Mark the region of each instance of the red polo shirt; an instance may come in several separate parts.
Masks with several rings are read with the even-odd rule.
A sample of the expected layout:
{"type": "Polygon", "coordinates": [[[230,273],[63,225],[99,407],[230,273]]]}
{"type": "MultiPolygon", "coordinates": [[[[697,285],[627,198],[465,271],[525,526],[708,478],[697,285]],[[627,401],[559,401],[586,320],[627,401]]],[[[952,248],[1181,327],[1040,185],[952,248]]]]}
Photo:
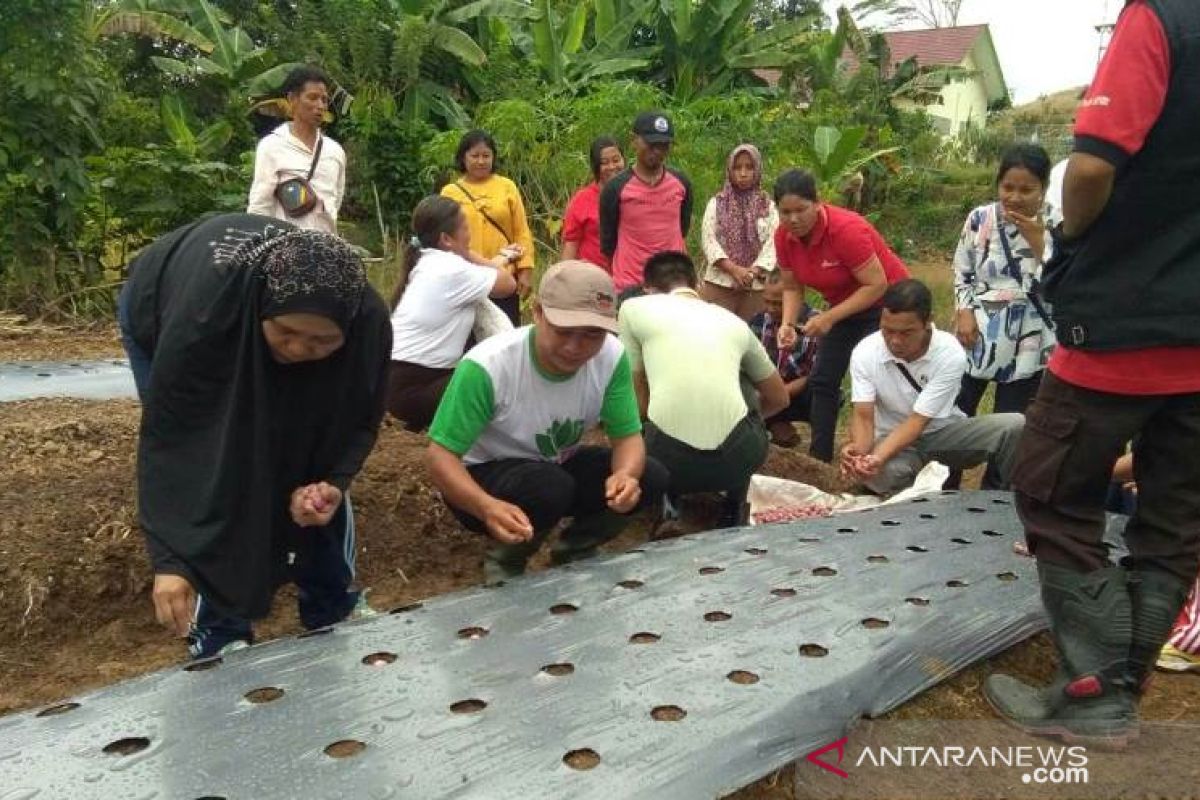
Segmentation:
{"type": "Polygon", "coordinates": [[[577,242],[579,247],[578,258],[611,270],[609,260],[601,250],[599,231],[599,207],[600,185],[594,182],[574,193],[568,204],[564,217],[562,236],[564,242],[570,241],[577,242]]]}
{"type": "MultiPolygon", "coordinates": [[[[1075,125],[1076,149],[1110,160],[1120,161],[1138,153],[1158,118],[1165,102],[1171,70],[1171,53],[1161,22],[1148,3],[1134,1],[1123,10],[1109,46],[1078,111],[1075,125]]],[[[1155,347],[1114,351],[1091,351],[1074,349],[1060,342],[1053,352],[1047,368],[1056,376],[1072,384],[1097,391],[1128,395],[1178,394],[1200,392],[1200,346],[1155,347]]]]}
{"type": "Polygon", "coordinates": [[[793,236],[782,223],[774,233],[778,265],[792,272],[797,282],[820,293],[831,307],[843,302],[861,286],[853,273],[865,266],[872,256],[877,256],[884,270],[889,285],[909,277],[907,268],[874,227],[858,213],[835,206],[821,203],[818,220],[804,241],[793,236]]]}

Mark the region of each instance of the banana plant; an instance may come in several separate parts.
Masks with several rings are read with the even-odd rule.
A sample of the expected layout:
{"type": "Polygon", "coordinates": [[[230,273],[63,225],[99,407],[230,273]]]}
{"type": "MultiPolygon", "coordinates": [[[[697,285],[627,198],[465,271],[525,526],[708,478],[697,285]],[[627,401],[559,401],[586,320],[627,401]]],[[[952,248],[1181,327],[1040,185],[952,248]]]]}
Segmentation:
{"type": "Polygon", "coordinates": [[[190,45],[203,53],[210,53],[215,45],[209,38],[186,21],[177,0],[119,0],[113,3],[89,2],[84,4],[85,28],[90,39],[94,41],[104,38],[127,34],[158,39],[169,39],[190,45]]]}
{"type": "Polygon", "coordinates": [[[454,87],[431,77],[435,64],[443,71],[457,63],[459,69],[482,66],[486,60],[486,52],[469,34],[458,26],[481,16],[507,17],[532,14],[530,7],[515,0],[479,0],[451,10],[448,0],[390,0],[396,20],[389,25],[394,41],[394,54],[391,76],[402,99],[401,112],[405,118],[414,121],[426,119],[432,114],[452,125],[465,125],[469,118],[455,94],[454,87]]]}
{"type": "Polygon", "coordinates": [[[211,48],[187,59],[154,56],[150,59],[164,74],[185,79],[194,79],[201,76],[218,76],[228,86],[250,96],[263,95],[278,87],[286,75],[295,65],[290,63],[270,65],[271,57],[266,48],[257,46],[246,31],[237,26],[229,26],[228,16],[207,0],[175,0],[172,6],[176,13],[187,15],[190,25],[211,42],[211,48]]]}
{"type": "Polygon", "coordinates": [[[810,18],[794,19],[756,32],[750,18],[755,0],[659,0],[655,28],[662,50],[664,77],[673,96],[684,101],[720,93],[735,83],[739,77],[754,68],[786,69],[808,56],[807,48],[814,38],[810,18]]]}
{"type": "Polygon", "coordinates": [[[857,171],[866,164],[898,151],[898,147],[883,148],[866,154],[859,154],[859,148],[867,132],[866,126],[856,126],[840,129],[829,126],[821,126],[815,130],[811,141],[804,142],[803,149],[807,163],[820,185],[821,194],[825,196],[831,195],[843,177],[857,171]]]}
{"type": "Polygon", "coordinates": [[[160,115],[166,132],[175,150],[190,160],[216,161],[233,135],[233,129],[227,120],[220,120],[197,132],[193,130],[185,105],[179,96],[172,93],[163,96],[160,102],[160,115]]]}

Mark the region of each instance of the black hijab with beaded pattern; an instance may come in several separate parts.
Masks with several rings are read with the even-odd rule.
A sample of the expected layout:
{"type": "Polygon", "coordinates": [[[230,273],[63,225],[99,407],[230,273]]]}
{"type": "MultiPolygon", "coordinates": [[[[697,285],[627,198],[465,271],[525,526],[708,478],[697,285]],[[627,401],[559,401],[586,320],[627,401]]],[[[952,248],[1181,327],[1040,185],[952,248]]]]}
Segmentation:
{"type": "Polygon", "coordinates": [[[361,260],[343,240],[326,233],[299,230],[280,220],[240,214],[216,217],[176,230],[149,247],[132,265],[127,306],[132,337],[153,359],[143,410],[138,469],[140,519],[156,573],[182,574],[221,612],[249,619],[267,614],[274,589],[305,565],[315,535],[336,535],[336,531],[301,530],[291,521],[287,503],[294,488],[324,480],[345,489],[372,449],[383,412],[392,332],[385,304],[367,283],[361,260]],[[298,312],[322,315],[337,324],[345,339],[341,349],[319,361],[280,365],[273,359],[261,330],[262,319],[298,312]]]}

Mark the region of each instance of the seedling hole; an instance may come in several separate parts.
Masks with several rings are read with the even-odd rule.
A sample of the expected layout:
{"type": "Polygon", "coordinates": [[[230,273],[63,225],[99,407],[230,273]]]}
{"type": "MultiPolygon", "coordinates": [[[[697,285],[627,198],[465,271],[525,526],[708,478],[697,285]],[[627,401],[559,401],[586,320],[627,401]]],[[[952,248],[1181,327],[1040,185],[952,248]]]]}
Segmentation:
{"type": "Polygon", "coordinates": [[[828,649],[818,644],[812,643],[808,643],[799,645],[799,654],[805,657],[818,658],[828,656],[828,649]]]}
{"type": "Polygon", "coordinates": [[[771,590],[770,594],[776,597],[783,598],[788,598],[796,596],[797,592],[794,588],[782,587],[780,588],[776,588],[771,590]]]}
{"type": "Polygon", "coordinates": [[[129,737],[116,740],[108,744],[103,748],[103,752],[108,755],[127,756],[143,751],[150,745],[150,740],[145,737],[129,737]]]}
{"type": "Polygon", "coordinates": [[[756,684],[760,679],[758,675],[752,672],[744,670],[734,670],[726,675],[729,681],[742,685],[749,685],[756,684]]]}
{"type": "Polygon", "coordinates": [[[471,626],[459,630],[457,633],[458,638],[462,639],[477,640],[486,637],[489,633],[488,629],[477,626],[471,626]]]}
{"type": "Polygon", "coordinates": [[[813,576],[824,577],[831,577],[837,575],[837,571],[830,567],[823,566],[813,569],[813,576]]]}
{"type": "Polygon", "coordinates": [[[60,715],[71,711],[81,706],[79,703],[71,702],[67,702],[48,707],[37,713],[36,717],[48,717],[60,715]]]}
{"type": "Polygon", "coordinates": [[[280,698],[285,694],[284,690],[274,687],[267,686],[255,689],[248,692],[243,696],[247,701],[254,704],[263,704],[272,702],[280,698]]]}
{"type": "Polygon", "coordinates": [[[683,709],[674,705],[655,706],[651,711],[652,718],[657,721],[674,722],[681,721],[687,716],[687,712],[683,709]]]}
{"type": "Polygon", "coordinates": [[[881,629],[886,628],[891,624],[887,621],[879,618],[869,617],[861,621],[862,626],[869,629],[881,629]]]}
{"type": "Polygon", "coordinates": [[[394,663],[398,657],[395,653],[381,651],[369,654],[362,658],[362,664],[369,666],[384,666],[394,663]]]}
{"type": "Polygon", "coordinates": [[[349,739],[337,741],[329,745],[324,748],[324,753],[332,758],[340,759],[352,757],[357,755],[366,749],[367,745],[360,741],[349,739]]]}
{"type": "Polygon", "coordinates": [[[574,672],[574,665],[568,662],[562,662],[560,663],[554,663],[546,665],[541,668],[541,672],[551,676],[560,677],[569,675],[574,672]]]}
{"type": "Polygon", "coordinates": [[[563,756],[563,762],[569,767],[576,770],[589,770],[594,768],[601,762],[601,758],[599,754],[589,748],[584,748],[570,751],[563,756]]]}
{"type": "Polygon", "coordinates": [[[711,611],[704,614],[704,619],[709,622],[720,622],[727,621],[733,617],[730,613],[723,611],[711,611]]]}
{"type": "Polygon", "coordinates": [[[550,607],[549,612],[554,615],[563,615],[572,614],[578,611],[578,607],[572,604],[566,603],[561,603],[550,607]]]}
{"type": "Polygon", "coordinates": [[[661,635],[650,632],[639,632],[632,635],[628,641],[632,644],[649,644],[656,643],[661,640],[661,635]]]}
{"type": "Polygon", "coordinates": [[[450,707],[451,712],[457,714],[472,714],[479,713],[487,707],[486,702],[476,698],[471,698],[453,703],[450,707]]]}

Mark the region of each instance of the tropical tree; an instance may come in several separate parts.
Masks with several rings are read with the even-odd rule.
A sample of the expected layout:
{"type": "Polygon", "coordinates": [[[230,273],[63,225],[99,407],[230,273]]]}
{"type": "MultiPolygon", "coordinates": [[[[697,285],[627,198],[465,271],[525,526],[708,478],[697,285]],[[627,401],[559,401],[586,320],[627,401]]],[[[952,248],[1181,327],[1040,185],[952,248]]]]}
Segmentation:
{"type": "Polygon", "coordinates": [[[534,0],[530,13],[513,14],[512,40],[552,88],[577,93],[596,80],[622,75],[646,69],[660,50],[654,46],[632,47],[635,32],[654,7],[656,0],[635,0],[628,2],[613,0],[597,0],[595,7],[587,0],[573,4],[564,14],[551,0],[534,0]],[[586,38],[589,22],[593,22],[594,39],[588,43],[586,38]]]}
{"type": "Polygon", "coordinates": [[[749,83],[748,72],[756,68],[788,69],[808,56],[806,46],[814,37],[808,16],[778,23],[757,32],[749,20],[754,0],[660,0],[654,29],[662,49],[661,59],[665,84],[675,97],[683,101],[719,93],[741,82],[749,83]]]}
{"type": "Polygon", "coordinates": [[[277,64],[267,49],[256,45],[247,32],[238,26],[230,26],[226,15],[207,0],[184,0],[173,6],[177,13],[186,13],[192,27],[207,39],[211,46],[206,53],[201,47],[201,52],[190,57],[153,56],[150,60],[167,75],[186,80],[192,80],[202,77],[214,77],[228,88],[236,88],[246,95],[262,95],[277,87],[289,70],[294,67],[293,63],[277,64]]]}
{"type": "Polygon", "coordinates": [[[831,126],[821,126],[814,131],[811,141],[804,143],[804,151],[807,163],[820,185],[822,194],[831,196],[844,177],[854,173],[866,165],[883,157],[899,151],[899,147],[882,148],[868,153],[860,152],[860,147],[867,135],[867,126],[858,125],[839,129],[831,126]]]}

